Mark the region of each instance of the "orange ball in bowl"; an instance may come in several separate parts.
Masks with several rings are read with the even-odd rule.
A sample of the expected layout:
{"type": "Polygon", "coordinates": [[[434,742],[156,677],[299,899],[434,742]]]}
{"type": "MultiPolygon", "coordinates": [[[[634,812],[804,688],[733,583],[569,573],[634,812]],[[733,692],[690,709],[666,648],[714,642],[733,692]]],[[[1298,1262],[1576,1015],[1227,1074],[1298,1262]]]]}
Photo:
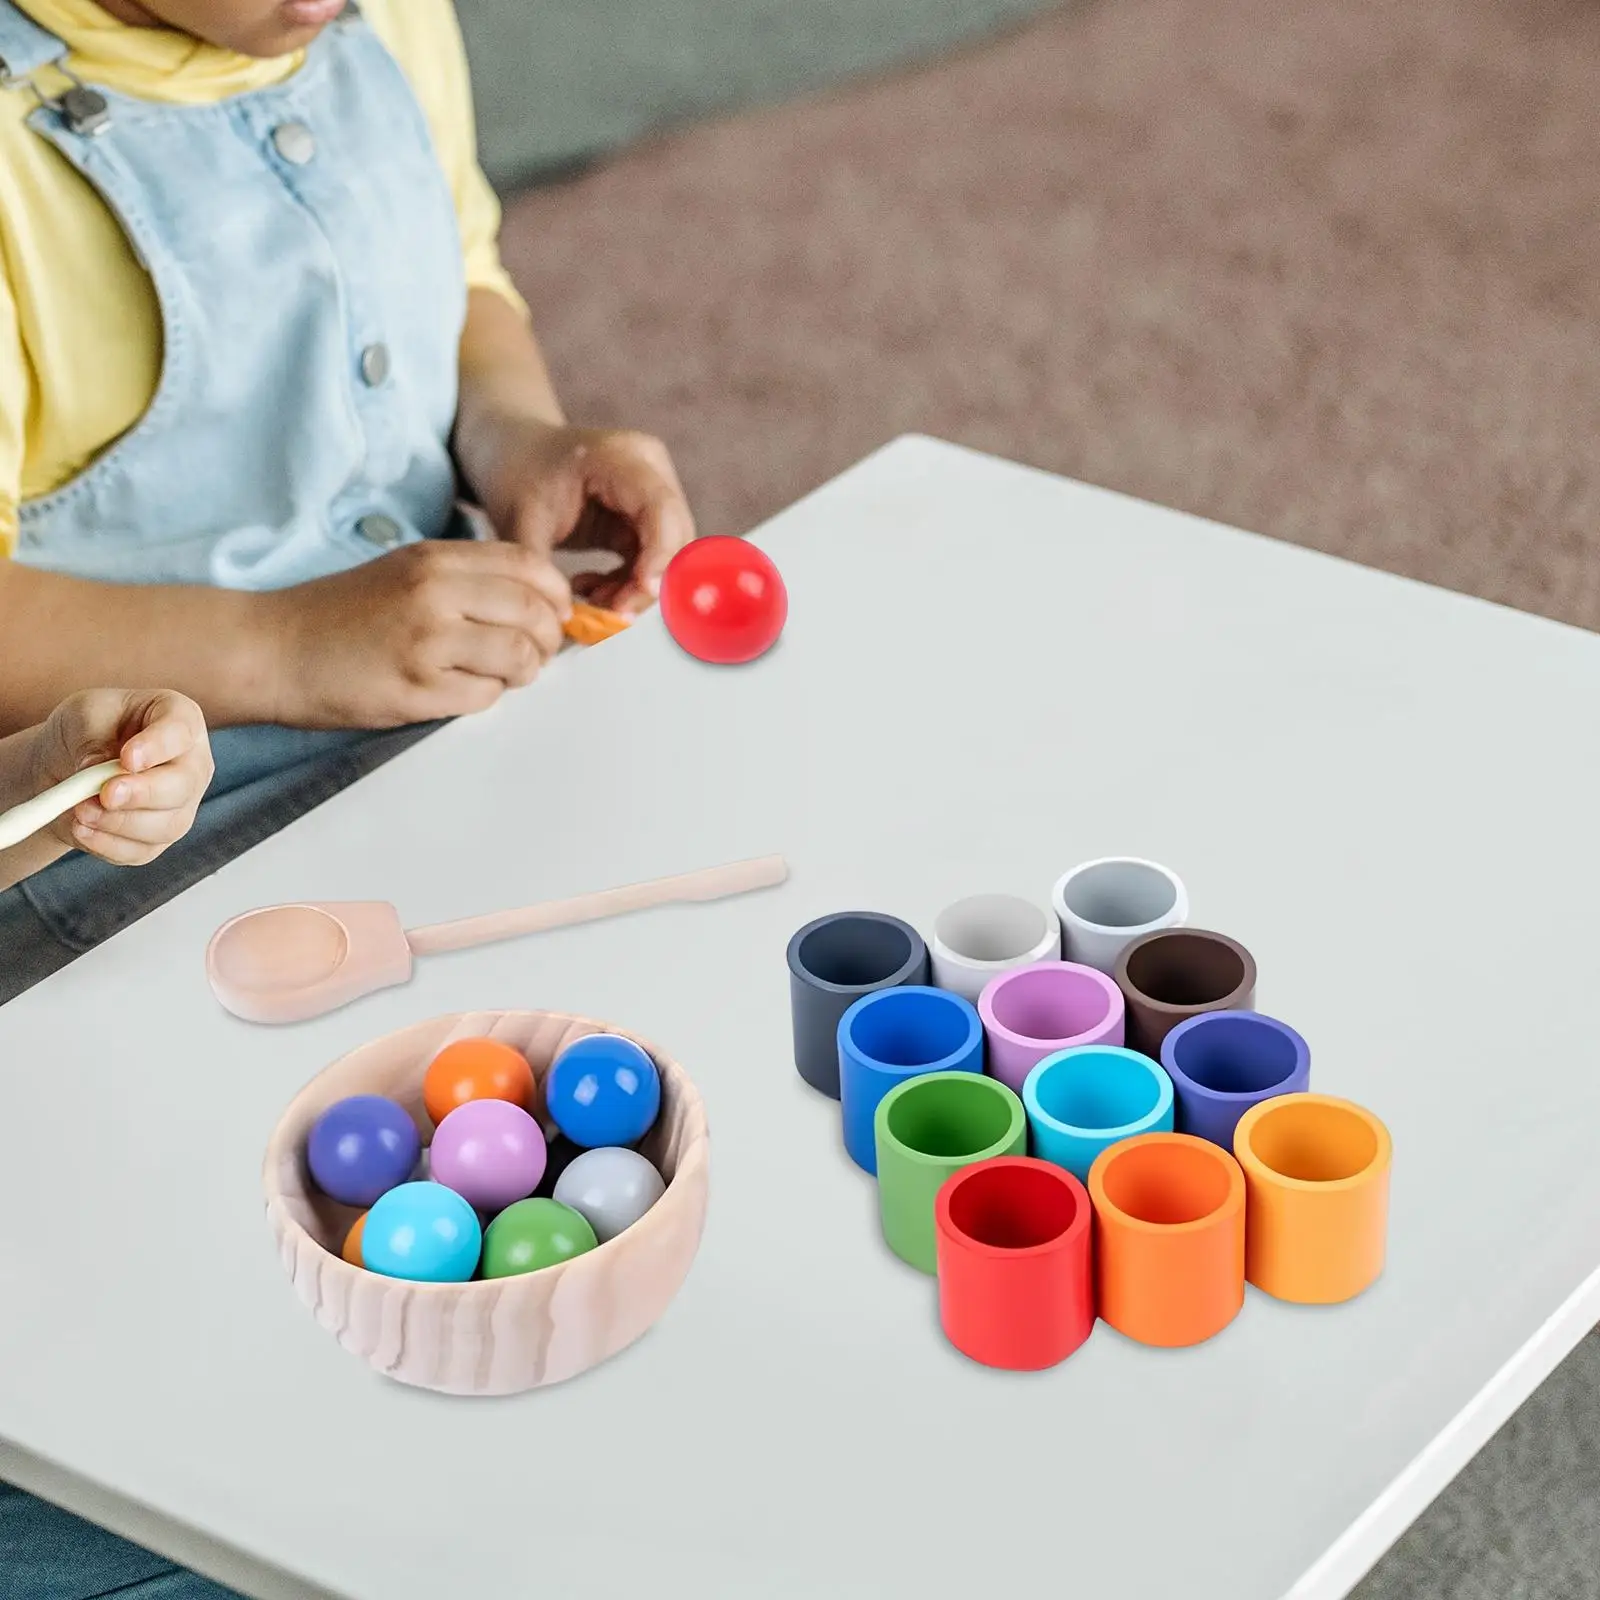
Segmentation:
{"type": "Polygon", "coordinates": [[[428,1067],[423,1084],[424,1108],[436,1128],[456,1108],[474,1100],[495,1099],[509,1102],[528,1112],[532,1108],[535,1086],[532,1069],[524,1056],[509,1045],[487,1037],[454,1041],[439,1053],[428,1067]]]}
{"type": "Polygon", "coordinates": [[[344,1260],[355,1267],[364,1267],[362,1252],[362,1237],[367,1214],[364,1210],[352,1224],[344,1240],[341,1253],[344,1260]]]}

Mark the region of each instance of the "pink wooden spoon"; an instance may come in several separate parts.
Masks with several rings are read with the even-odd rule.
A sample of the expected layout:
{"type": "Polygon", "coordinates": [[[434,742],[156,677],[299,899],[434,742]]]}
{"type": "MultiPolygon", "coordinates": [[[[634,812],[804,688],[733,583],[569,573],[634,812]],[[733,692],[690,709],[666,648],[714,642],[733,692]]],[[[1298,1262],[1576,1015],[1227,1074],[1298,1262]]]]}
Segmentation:
{"type": "Polygon", "coordinates": [[[789,873],[783,856],[768,856],[483,916],[406,931],[394,906],[381,902],[303,903],[260,908],[233,918],[218,930],[207,948],[206,969],[213,992],[227,1010],[246,1021],[289,1024],[322,1015],[371,992],[410,980],[414,956],[451,951],[670,903],[720,899],[783,883],[789,873]]]}

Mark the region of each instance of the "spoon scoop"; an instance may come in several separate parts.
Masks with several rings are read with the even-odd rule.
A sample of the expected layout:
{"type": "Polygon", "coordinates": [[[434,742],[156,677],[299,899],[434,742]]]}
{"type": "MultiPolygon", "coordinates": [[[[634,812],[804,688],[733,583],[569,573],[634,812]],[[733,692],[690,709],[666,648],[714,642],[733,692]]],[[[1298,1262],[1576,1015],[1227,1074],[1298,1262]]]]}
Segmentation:
{"type": "Polygon", "coordinates": [[[256,909],[229,920],[212,937],[206,956],[207,975],[215,996],[228,1011],[246,1021],[274,1024],[308,1020],[338,1008],[366,994],[410,980],[415,956],[452,951],[673,902],[713,900],[775,885],[787,879],[787,864],[781,856],[769,856],[410,931],[404,929],[395,907],[383,902],[299,903],[256,909]]]}

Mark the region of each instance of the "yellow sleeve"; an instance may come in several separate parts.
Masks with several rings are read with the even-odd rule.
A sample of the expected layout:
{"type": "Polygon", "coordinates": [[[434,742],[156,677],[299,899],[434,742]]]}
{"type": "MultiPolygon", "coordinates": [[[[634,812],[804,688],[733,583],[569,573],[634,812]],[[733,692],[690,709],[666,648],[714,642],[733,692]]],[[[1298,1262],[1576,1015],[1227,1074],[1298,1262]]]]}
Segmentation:
{"type": "Polygon", "coordinates": [[[500,204],[478,161],[475,114],[466,54],[452,0],[369,0],[362,10],[405,72],[429,122],[435,148],[454,195],[468,286],[496,291],[527,316],[527,308],[503,266],[499,255],[500,204]]]}
{"type": "Polygon", "coordinates": [[[0,558],[8,558],[15,552],[24,460],[24,422],[27,412],[29,382],[15,300],[4,271],[0,264],[0,558]]]}

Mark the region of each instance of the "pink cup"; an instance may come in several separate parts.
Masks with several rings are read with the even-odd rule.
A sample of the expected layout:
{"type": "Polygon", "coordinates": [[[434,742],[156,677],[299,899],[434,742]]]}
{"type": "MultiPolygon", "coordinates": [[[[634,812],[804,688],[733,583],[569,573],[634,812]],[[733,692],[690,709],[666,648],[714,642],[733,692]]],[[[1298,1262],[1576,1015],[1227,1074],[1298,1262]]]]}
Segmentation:
{"type": "Polygon", "coordinates": [[[1120,989],[1108,975],[1076,963],[1047,960],[1011,970],[992,980],[979,995],[978,1009],[987,1037],[987,1072],[1020,1094],[1029,1071],[1043,1058],[1065,1048],[1090,1045],[1122,1046],[1124,1042],[1124,1002],[1120,989]]]}

